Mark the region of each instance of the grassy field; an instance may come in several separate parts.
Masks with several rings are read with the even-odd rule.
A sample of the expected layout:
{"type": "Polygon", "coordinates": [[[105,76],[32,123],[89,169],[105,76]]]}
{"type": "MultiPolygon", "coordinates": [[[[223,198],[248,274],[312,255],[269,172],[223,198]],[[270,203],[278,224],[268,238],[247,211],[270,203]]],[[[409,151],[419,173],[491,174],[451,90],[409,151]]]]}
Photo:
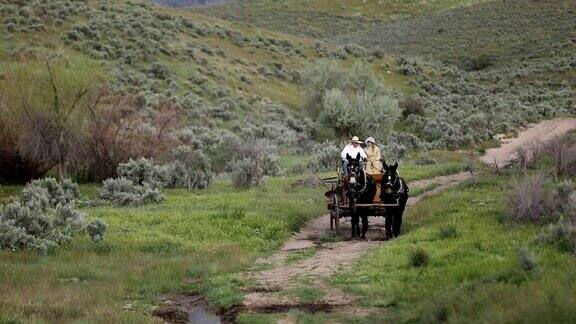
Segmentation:
{"type": "MultiPolygon", "coordinates": [[[[308,219],[324,211],[323,196],[319,188],[290,189],[293,178],[272,179],[262,188],[245,191],[235,191],[228,183],[217,183],[208,190],[191,193],[183,190],[169,190],[164,203],[136,208],[102,207],[84,210],[93,218],[101,218],[110,226],[104,243],[96,244],[81,236],[60,250],[46,255],[39,255],[33,252],[0,252],[0,292],[0,320],[68,322],[79,320],[106,322],[140,322],[153,320],[145,313],[158,302],[157,297],[164,293],[193,290],[204,293],[211,304],[220,307],[226,307],[239,302],[242,294],[237,290],[239,274],[251,266],[257,256],[273,251],[295,230],[308,219]]],[[[83,185],[82,191],[94,195],[96,187],[83,185]]],[[[4,195],[15,190],[2,190],[4,195]]]]}
{"type": "MultiPolygon", "coordinates": [[[[330,280],[330,284],[347,292],[361,297],[360,304],[377,309],[372,315],[363,318],[327,313],[311,314],[292,310],[288,315],[299,323],[380,323],[387,322],[432,323],[443,322],[569,323],[576,321],[576,270],[576,260],[573,255],[535,242],[536,236],[544,230],[543,226],[505,222],[505,191],[511,179],[521,175],[507,171],[502,175],[484,174],[477,183],[465,183],[422,201],[408,212],[405,221],[405,234],[389,243],[374,248],[356,262],[352,269],[341,271],[330,280]],[[525,247],[534,253],[537,266],[533,271],[522,270],[517,253],[518,247],[525,247]],[[429,257],[421,266],[410,260],[417,249],[429,257]]],[[[277,315],[242,314],[239,319],[241,323],[273,323],[282,317],[277,315]]]]}
{"type": "MultiPolygon", "coordinates": [[[[142,322],[152,320],[147,314],[159,302],[158,297],[168,293],[190,291],[204,294],[209,304],[217,308],[227,308],[240,302],[243,298],[239,288],[243,283],[240,275],[252,266],[257,257],[274,251],[307,220],[325,213],[323,187],[293,187],[296,177],[271,178],[261,187],[245,191],[234,190],[228,181],[220,181],[205,191],[166,190],[166,201],[162,204],[137,207],[119,207],[107,206],[83,209],[92,218],[102,218],[110,227],[104,242],[96,244],[84,236],[78,237],[61,249],[42,255],[32,252],[0,252],[0,292],[0,321],[114,321],[142,322]]],[[[407,164],[400,168],[405,177],[411,180],[459,171],[465,167],[462,157],[452,153],[432,152],[432,156],[441,159],[437,165],[430,167],[407,164]]],[[[1,186],[0,201],[5,202],[20,191],[22,186],[1,186]]],[[[98,185],[81,185],[83,198],[88,199],[97,197],[98,185]]],[[[283,162],[284,168],[305,161],[305,157],[284,157],[283,162]]],[[[310,250],[303,255],[294,254],[292,262],[315,252],[310,250]]],[[[304,299],[314,297],[316,292],[302,292],[304,299]]]]}
{"type": "Polygon", "coordinates": [[[576,260],[570,255],[534,243],[535,236],[543,230],[541,226],[511,224],[504,221],[505,205],[503,192],[510,177],[485,176],[475,185],[465,184],[424,201],[409,212],[405,234],[399,239],[371,251],[350,271],[340,273],[332,282],[347,291],[362,296],[362,304],[383,308],[386,321],[401,322],[437,322],[441,321],[460,322],[478,321],[487,322],[575,322],[576,292],[576,260]],[[520,268],[515,251],[520,246],[526,246],[535,253],[541,271],[534,273],[525,272],[520,268]],[[421,248],[430,256],[427,266],[415,267],[410,265],[409,260],[411,253],[415,248],[421,248]]]}

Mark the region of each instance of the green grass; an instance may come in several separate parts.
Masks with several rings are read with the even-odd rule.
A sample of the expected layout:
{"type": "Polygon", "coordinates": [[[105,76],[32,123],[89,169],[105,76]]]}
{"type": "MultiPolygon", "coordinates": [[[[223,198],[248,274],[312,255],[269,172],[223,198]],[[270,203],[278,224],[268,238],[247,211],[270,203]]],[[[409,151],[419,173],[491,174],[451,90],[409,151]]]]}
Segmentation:
{"type": "Polygon", "coordinates": [[[301,302],[309,303],[321,300],[325,296],[325,292],[321,289],[313,287],[306,287],[298,290],[297,294],[298,298],[301,302]]]}
{"type": "Polygon", "coordinates": [[[439,185],[438,183],[434,182],[435,183],[431,183],[431,184],[421,188],[411,188],[410,191],[410,196],[413,197],[418,196],[426,192],[434,189],[438,187],[439,185]]]}
{"type": "Polygon", "coordinates": [[[309,258],[315,255],[318,251],[316,247],[309,247],[311,248],[302,249],[293,251],[287,254],[285,258],[285,264],[290,264],[298,262],[309,258]]]}
{"type": "MultiPolygon", "coordinates": [[[[226,308],[240,302],[243,297],[240,288],[246,284],[241,274],[252,267],[257,258],[273,252],[308,219],[325,213],[324,187],[292,189],[291,185],[296,178],[270,178],[262,187],[241,191],[222,181],[203,191],[165,190],[166,201],[162,204],[133,207],[104,206],[84,209],[90,219],[99,217],[109,225],[104,242],[93,243],[83,234],[59,250],[43,255],[32,252],[0,252],[0,312],[7,320],[12,318],[22,321],[90,321],[139,322],[152,320],[146,314],[161,294],[182,291],[203,293],[212,306],[226,308]],[[134,311],[123,311],[122,306],[130,303],[134,311]]],[[[440,204],[441,198],[435,198],[413,212],[406,222],[409,233],[376,252],[350,276],[339,275],[336,282],[348,290],[365,295],[364,303],[379,305],[389,298],[387,294],[408,293],[403,284],[388,277],[413,278],[412,269],[405,274],[408,252],[416,245],[424,244],[423,248],[430,254],[430,261],[423,271],[437,268],[443,254],[448,255],[453,251],[460,253],[464,249],[490,248],[500,251],[500,244],[492,247],[484,226],[476,225],[478,215],[467,216],[458,211],[466,207],[482,205],[491,220],[486,226],[500,226],[494,214],[498,193],[502,185],[502,181],[494,183],[482,183],[479,189],[454,190],[447,194],[451,204],[440,204]],[[458,236],[437,243],[439,230],[445,223],[458,225],[458,236]],[[441,244],[447,252],[432,249],[429,244],[441,244]],[[404,267],[395,269],[395,264],[404,267]]],[[[419,166],[409,163],[402,165],[399,172],[409,180],[449,173],[464,167],[463,154],[430,151],[437,164],[430,166],[419,166]]],[[[289,254],[286,262],[296,262],[311,257],[317,249],[308,249],[289,254]]],[[[21,190],[21,186],[2,186],[0,190],[0,200],[5,202],[21,190]]],[[[81,185],[82,199],[97,198],[98,185],[81,185]]],[[[313,300],[318,291],[297,291],[295,297],[313,300]]],[[[312,315],[297,314],[303,322],[314,320],[312,315]]],[[[535,227],[521,230],[527,238],[535,232],[535,227]]],[[[497,265],[503,255],[485,259],[497,265]]],[[[347,318],[327,316],[325,320],[343,321],[347,318]]],[[[474,207],[474,213],[482,213],[480,209],[474,207]]],[[[287,162],[302,161],[298,158],[287,162]]]]}
{"type": "MultiPolygon", "coordinates": [[[[288,178],[274,178],[263,187],[244,191],[236,191],[227,183],[221,181],[205,191],[166,190],[166,202],[156,205],[149,205],[136,208],[106,207],[87,209],[90,218],[101,217],[109,226],[103,243],[91,243],[85,235],[79,236],[59,250],[42,256],[34,252],[0,252],[0,313],[7,319],[12,318],[27,322],[34,321],[67,322],[71,321],[110,322],[144,322],[153,320],[145,313],[160,294],[181,291],[198,291],[205,295],[210,304],[220,307],[228,307],[242,300],[240,274],[251,266],[257,257],[276,250],[289,235],[308,219],[324,211],[323,196],[318,189],[301,189],[296,192],[286,192],[287,187],[295,180],[288,178]],[[131,303],[135,311],[122,311],[122,305],[131,303]]],[[[20,187],[2,187],[3,199],[9,193],[14,194],[20,187]]],[[[82,191],[94,195],[96,187],[92,186],[82,186],[82,191]]]]}
{"type": "Polygon", "coordinates": [[[410,211],[405,221],[406,226],[404,235],[384,246],[375,248],[349,271],[341,272],[333,279],[333,283],[348,292],[360,295],[364,305],[384,308],[387,321],[400,322],[409,321],[496,322],[569,322],[576,320],[575,310],[576,306],[576,260],[573,256],[561,253],[551,248],[533,243],[534,238],[542,229],[536,226],[501,223],[502,216],[505,212],[502,191],[509,178],[486,176],[474,186],[465,184],[423,201],[410,211]],[[523,272],[516,261],[516,250],[519,245],[527,245],[535,254],[537,260],[543,271],[538,275],[523,272]],[[415,249],[420,249],[430,256],[425,266],[411,267],[409,259],[415,249]]]}

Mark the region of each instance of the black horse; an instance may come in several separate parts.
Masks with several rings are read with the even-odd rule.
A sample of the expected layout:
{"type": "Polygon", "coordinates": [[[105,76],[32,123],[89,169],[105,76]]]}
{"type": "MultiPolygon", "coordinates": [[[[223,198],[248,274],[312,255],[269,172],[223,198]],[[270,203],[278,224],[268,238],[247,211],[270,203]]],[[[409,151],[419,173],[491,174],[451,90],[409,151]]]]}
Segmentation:
{"type": "Polygon", "coordinates": [[[383,160],[383,173],[381,185],[381,201],[385,204],[398,204],[398,206],[390,207],[386,207],[385,229],[387,238],[391,238],[399,236],[401,232],[402,219],[403,215],[409,195],[409,189],[405,181],[399,175],[397,170],[398,166],[397,161],[394,165],[388,166],[383,160]]]}
{"type": "Polygon", "coordinates": [[[360,237],[365,240],[365,235],[368,229],[368,211],[366,210],[356,208],[356,204],[372,204],[376,191],[376,185],[373,177],[365,173],[365,171],[361,166],[361,157],[359,152],[355,158],[354,158],[347,154],[348,165],[346,170],[348,175],[347,188],[347,192],[351,217],[352,229],[351,237],[354,238],[360,237]],[[362,219],[362,231],[360,235],[359,219],[361,215],[362,219]]]}

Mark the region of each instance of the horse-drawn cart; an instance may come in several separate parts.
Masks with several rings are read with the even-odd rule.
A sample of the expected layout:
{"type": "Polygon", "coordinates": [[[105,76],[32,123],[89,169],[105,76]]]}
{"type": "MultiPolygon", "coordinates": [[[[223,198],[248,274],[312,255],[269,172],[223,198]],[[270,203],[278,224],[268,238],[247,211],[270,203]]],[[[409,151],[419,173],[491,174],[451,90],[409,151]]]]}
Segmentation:
{"type": "Polygon", "coordinates": [[[345,178],[340,175],[336,177],[324,178],[321,180],[331,189],[326,193],[327,201],[327,208],[330,212],[330,229],[335,231],[338,236],[340,233],[340,220],[347,218],[352,216],[352,207],[358,213],[373,216],[378,216],[387,217],[387,208],[394,207],[399,207],[397,199],[394,203],[385,203],[381,201],[381,188],[382,174],[373,174],[372,177],[376,185],[376,192],[371,203],[351,203],[348,190],[348,184],[345,178]]]}

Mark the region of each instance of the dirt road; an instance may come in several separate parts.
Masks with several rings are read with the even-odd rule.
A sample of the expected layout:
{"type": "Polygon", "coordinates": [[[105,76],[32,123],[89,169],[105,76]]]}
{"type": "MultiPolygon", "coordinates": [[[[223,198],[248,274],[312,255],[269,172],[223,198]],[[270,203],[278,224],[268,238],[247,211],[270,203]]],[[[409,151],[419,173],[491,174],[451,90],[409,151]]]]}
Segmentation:
{"type": "Polygon", "coordinates": [[[486,154],[480,158],[481,161],[493,165],[495,162],[499,167],[503,167],[507,165],[515,158],[516,152],[520,149],[529,149],[534,143],[543,142],[557,136],[564,134],[573,129],[576,129],[576,118],[556,118],[558,119],[547,120],[531,126],[519,133],[517,137],[508,139],[503,139],[500,147],[494,148],[487,150],[486,154]]]}
{"type": "MultiPolygon", "coordinates": [[[[245,295],[244,304],[245,310],[260,313],[280,313],[292,309],[337,312],[348,314],[362,315],[379,311],[358,306],[357,298],[327,285],[325,281],[338,270],[348,267],[371,247],[384,243],[383,218],[372,218],[367,241],[349,241],[350,221],[343,221],[343,234],[342,241],[321,243],[321,238],[332,237],[329,228],[329,215],[325,215],[311,221],[297,233],[275,254],[258,262],[265,270],[249,272],[248,277],[256,283],[245,295]],[[303,288],[312,288],[324,291],[323,298],[311,302],[301,302],[296,293],[303,288]],[[300,260],[288,262],[300,253],[305,256],[300,260]]],[[[576,129],[576,118],[546,120],[520,132],[515,139],[503,139],[500,147],[488,150],[481,160],[489,164],[497,163],[500,168],[510,164],[519,148],[527,148],[536,141],[544,141],[567,132],[572,129],[576,129]]],[[[409,184],[410,188],[425,188],[436,183],[434,188],[410,199],[407,206],[412,206],[424,197],[439,192],[469,179],[471,175],[467,171],[451,175],[416,181],[409,184]]],[[[290,323],[290,317],[285,318],[290,323]]]]}

